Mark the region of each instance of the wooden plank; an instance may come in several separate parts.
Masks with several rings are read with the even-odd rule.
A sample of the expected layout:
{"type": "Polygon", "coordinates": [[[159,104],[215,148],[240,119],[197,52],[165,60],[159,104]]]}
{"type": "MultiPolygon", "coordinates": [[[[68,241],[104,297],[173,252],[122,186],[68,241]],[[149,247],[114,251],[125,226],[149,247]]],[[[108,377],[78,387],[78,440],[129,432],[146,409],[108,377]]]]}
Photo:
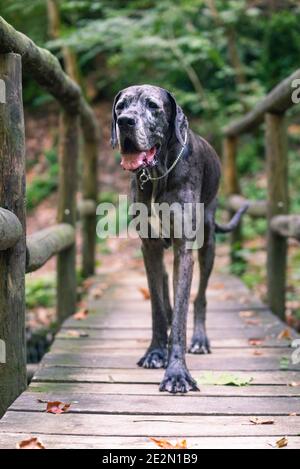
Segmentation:
{"type": "Polygon", "coordinates": [[[6,92],[6,103],[0,105],[0,206],[14,213],[21,225],[22,236],[12,249],[0,252],[0,340],[1,346],[0,367],[0,417],[10,404],[26,387],[26,361],[25,338],[25,269],[26,247],[25,235],[26,231],[25,188],[25,137],[22,92],[22,71],[21,56],[14,54],[0,55],[0,78],[5,80],[6,92]]]}
{"type": "MultiPolygon", "coordinates": [[[[77,367],[49,366],[41,366],[32,381],[39,382],[85,382],[90,383],[94,382],[105,383],[151,383],[159,384],[163,376],[164,370],[160,369],[149,370],[142,368],[131,369],[121,368],[110,369],[77,367]]],[[[299,372],[287,371],[251,371],[251,376],[253,379],[252,384],[259,385],[278,385],[287,386],[290,382],[299,382],[299,372]]],[[[241,377],[249,377],[249,373],[237,369],[236,373],[241,377]]],[[[202,370],[203,373],[211,370],[202,370]]],[[[220,371],[222,374],[225,370],[220,371]]]]}
{"type": "MultiPolygon", "coordinates": [[[[143,330],[151,328],[151,319],[150,306],[145,313],[140,314],[136,311],[131,313],[123,312],[121,306],[117,306],[114,310],[110,312],[104,309],[99,312],[95,313],[90,308],[90,313],[87,318],[80,322],[73,318],[68,319],[64,324],[64,328],[84,327],[112,329],[140,329],[143,334],[143,330]]],[[[276,318],[268,312],[253,314],[253,317],[247,319],[240,317],[239,312],[225,312],[212,315],[208,313],[207,318],[207,328],[213,328],[220,327],[220,323],[224,329],[229,328],[232,330],[238,328],[244,328],[255,325],[268,327],[277,325],[284,329],[284,325],[276,318]]],[[[193,323],[193,315],[191,312],[188,317],[188,327],[192,327],[193,323]]]]}
{"type": "MultiPolygon", "coordinates": [[[[156,445],[146,436],[136,437],[128,437],[120,436],[116,437],[98,436],[55,435],[43,434],[39,436],[46,449],[144,449],[158,449],[156,445]]],[[[277,438],[273,436],[237,437],[225,437],[189,437],[187,443],[188,449],[273,449],[271,445],[274,445],[277,438]]],[[[17,443],[32,436],[36,436],[36,433],[10,433],[0,435],[0,449],[15,449],[17,443]]],[[[288,437],[288,447],[283,449],[300,449],[300,437],[288,437]]],[[[170,441],[169,435],[156,435],[156,437],[164,437],[170,441]]],[[[174,445],[178,440],[171,437],[171,441],[174,445]]]]}
{"type": "Polygon", "coordinates": [[[163,436],[185,438],[192,436],[202,437],[203,435],[210,436],[272,436],[298,436],[300,432],[300,417],[264,416],[268,419],[274,418],[274,425],[254,425],[249,422],[249,416],[164,416],[130,415],[76,414],[67,413],[60,417],[46,413],[30,412],[7,412],[0,422],[0,433],[20,432],[25,433],[30,433],[34,430],[35,434],[75,435],[114,436],[163,436]]]}
{"type": "MultiPolygon", "coordinates": [[[[53,392],[41,392],[38,397],[43,400],[67,402],[72,403],[69,413],[94,413],[124,415],[128,414],[141,415],[197,415],[201,416],[208,415],[286,415],[300,411],[300,396],[279,397],[254,397],[226,396],[204,396],[199,392],[191,394],[188,398],[184,395],[169,395],[165,393],[158,398],[153,398],[153,395],[107,395],[103,394],[97,395],[87,392],[82,394],[73,392],[66,395],[64,392],[60,393],[59,388],[53,392]]],[[[45,412],[46,405],[37,401],[37,394],[27,391],[18,398],[8,410],[13,411],[45,412]]]]}
{"type": "MultiPolygon", "coordinates": [[[[81,355],[85,357],[94,359],[100,357],[124,357],[132,359],[139,357],[145,350],[145,348],[141,348],[140,352],[134,349],[117,349],[109,348],[111,349],[88,350],[82,351],[80,347],[76,349],[71,346],[69,349],[62,349],[63,351],[56,349],[52,350],[50,355],[73,355],[77,357],[81,355]]],[[[279,360],[284,356],[286,357],[290,357],[292,353],[292,349],[288,347],[284,348],[267,348],[263,350],[256,347],[251,347],[239,349],[239,358],[248,358],[255,362],[259,361],[259,358],[267,359],[272,358],[279,360]]],[[[191,364],[195,364],[200,361],[204,361],[209,358],[213,362],[222,359],[231,359],[232,357],[236,357],[237,352],[236,349],[226,348],[228,349],[215,349],[210,357],[205,355],[200,355],[186,354],[191,364]]]]}
{"type": "MultiPolygon", "coordinates": [[[[208,327],[208,335],[211,341],[222,339],[232,339],[233,337],[237,339],[245,339],[258,338],[265,339],[266,337],[276,339],[283,329],[281,325],[260,327],[249,325],[242,327],[237,327],[233,329],[229,328],[222,328],[220,324],[214,326],[208,327]]],[[[96,325],[88,326],[86,325],[86,321],[75,321],[71,323],[72,327],[62,328],[63,335],[66,331],[73,330],[84,331],[88,333],[93,330],[97,332],[99,339],[120,340],[131,340],[133,339],[150,340],[151,336],[151,328],[145,328],[107,328],[97,327],[96,325]]],[[[188,339],[190,339],[192,334],[192,328],[188,326],[187,335],[188,339]]]]}
{"type": "MultiPolygon", "coordinates": [[[[153,384],[117,383],[79,383],[75,382],[69,383],[48,383],[32,382],[29,389],[32,394],[36,392],[36,398],[39,398],[40,393],[48,393],[52,395],[56,393],[64,396],[64,401],[70,393],[84,394],[127,395],[131,395],[154,396],[161,397],[165,395],[159,391],[157,384],[153,384]]],[[[205,385],[201,384],[201,374],[199,377],[201,392],[201,396],[217,396],[260,397],[287,397],[289,396],[300,397],[300,387],[284,386],[267,386],[259,385],[239,386],[221,386],[205,385]]],[[[185,397],[193,397],[195,393],[188,393],[185,397]]]]}
{"type": "MultiPolygon", "coordinates": [[[[229,371],[235,371],[239,370],[248,371],[262,370],[269,371],[278,371],[280,367],[280,358],[284,355],[290,358],[290,351],[286,354],[278,353],[276,348],[273,353],[256,356],[240,352],[239,355],[235,352],[227,355],[226,350],[219,351],[215,350],[214,354],[198,356],[188,354],[186,357],[188,367],[194,370],[204,370],[208,369],[216,371],[228,370],[229,371]]],[[[135,369],[137,361],[140,359],[140,354],[122,356],[118,353],[105,356],[101,354],[97,354],[87,353],[83,354],[67,353],[47,354],[44,358],[44,364],[50,365],[76,367],[99,368],[120,368],[135,369]]],[[[300,366],[289,364],[288,369],[298,371],[300,370],[300,366]]]]}
{"type": "MultiPolygon", "coordinates": [[[[119,368],[112,369],[96,368],[52,366],[44,366],[40,367],[33,380],[37,382],[84,382],[91,383],[95,382],[104,383],[151,383],[159,384],[163,376],[164,370],[160,369],[149,370],[142,368],[131,369],[119,368]]],[[[290,382],[299,382],[299,372],[287,371],[251,371],[251,376],[253,379],[252,384],[259,385],[278,385],[287,386],[290,382]]],[[[236,373],[242,377],[249,377],[249,373],[237,369],[236,373]]],[[[203,373],[211,370],[202,370],[203,373]]],[[[224,370],[219,372],[224,373],[224,370]]]]}
{"type": "MultiPolygon", "coordinates": [[[[72,350],[74,352],[98,352],[103,351],[104,353],[112,349],[120,351],[124,349],[134,349],[143,352],[149,344],[149,339],[140,339],[132,340],[128,339],[118,340],[100,339],[96,331],[88,330],[90,332],[74,330],[66,330],[65,333],[61,332],[51,348],[51,352],[60,352],[72,350]],[[74,333],[89,334],[89,337],[71,337],[67,334],[76,334],[74,333]],[[94,332],[93,337],[91,340],[91,333],[94,332]]],[[[242,349],[246,348],[254,351],[257,347],[249,346],[249,342],[245,339],[232,339],[224,340],[220,339],[211,341],[212,349],[227,349],[229,348],[242,349]]],[[[287,342],[285,341],[273,339],[269,339],[262,342],[258,349],[264,350],[266,348],[278,348],[283,349],[287,347],[287,342]]]]}

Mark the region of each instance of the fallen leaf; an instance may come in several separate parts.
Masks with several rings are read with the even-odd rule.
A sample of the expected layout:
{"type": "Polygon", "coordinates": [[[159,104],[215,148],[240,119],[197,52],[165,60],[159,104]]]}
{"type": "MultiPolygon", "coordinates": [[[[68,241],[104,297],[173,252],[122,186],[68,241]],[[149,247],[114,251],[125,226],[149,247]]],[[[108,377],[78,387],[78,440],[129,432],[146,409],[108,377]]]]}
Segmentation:
{"type": "Polygon", "coordinates": [[[257,356],[262,356],[263,354],[263,352],[259,350],[253,350],[252,353],[252,355],[257,356]]]}
{"type": "Polygon", "coordinates": [[[288,445],[288,441],[287,437],[284,437],[276,441],[276,443],[275,443],[277,448],[282,448],[287,446],[288,445]]]}
{"type": "Polygon", "coordinates": [[[206,385],[230,386],[239,386],[237,387],[249,385],[254,378],[248,376],[242,377],[228,373],[224,373],[218,374],[211,372],[205,372],[200,376],[199,381],[198,379],[199,384],[206,385]]]}
{"type": "Polygon", "coordinates": [[[149,300],[150,298],[150,294],[149,289],[142,287],[140,287],[139,290],[142,294],[145,300],[149,300]]]}
{"type": "Polygon", "coordinates": [[[40,439],[36,437],[32,437],[32,438],[20,441],[16,446],[17,449],[45,449],[45,448],[44,444],[40,441],[40,439]]]}
{"type": "Polygon", "coordinates": [[[252,338],[248,340],[249,345],[254,346],[261,346],[263,344],[264,340],[262,339],[260,339],[252,338]]]}
{"type": "MultiPolygon", "coordinates": [[[[89,334],[84,331],[71,330],[67,330],[64,334],[64,336],[69,337],[79,338],[82,337],[89,337],[89,334]]],[[[61,338],[61,335],[60,336],[61,338]]]]}
{"type": "Polygon", "coordinates": [[[158,447],[166,449],[187,449],[187,441],[185,440],[179,441],[181,442],[176,442],[175,445],[168,441],[163,439],[158,439],[150,437],[150,440],[155,443],[158,447]]]}
{"type": "Polygon", "coordinates": [[[256,313],[253,311],[247,310],[249,311],[241,311],[239,314],[240,317],[243,318],[250,318],[256,316],[256,313]]]}
{"type": "Polygon", "coordinates": [[[98,299],[102,297],[104,293],[107,286],[106,284],[101,284],[91,290],[91,294],[94,299],[98,299]]]}
{"type": "Polygon", "coordinates": [[[287,386],[294,387],[300,387],[300,382],[292,382],[287,384],[289,385],[287,386]]]}
{"type": "Polygon", "coordinates": [[[86,319],[89,313],[89,310],[87,308],[83,308],[81,309],[80,309],[77,313],[73,315],[73,318],[76,320],[82,320],[86,319]]]}
{"type": "Polygon", "coordinates": [[[295,412],[293,412],[288,415],[290,416],[297,416],[297,413],[295,412]]]}
{"type": "Polygon", "coordinates": [[[272,425],[276,422],[272,419],[263,419],[255,417],[250,419],[249,419],[252,424],[257,425],[272,425]]]}
{"type": "Polygon", "coordinates": [[[66,413],[69,409],[71,405],[70,403],[65,403],[58,401],[49,402],[51,401],[47,402],[47,406],[46,411],[47,413],[58,414],[66,413]]]}
{"type": "Polygon", "coordinates": [[[292,335],[290,329],[285,329],[278,335],[277,339],[280,340],[292,340],[292,335]]]}

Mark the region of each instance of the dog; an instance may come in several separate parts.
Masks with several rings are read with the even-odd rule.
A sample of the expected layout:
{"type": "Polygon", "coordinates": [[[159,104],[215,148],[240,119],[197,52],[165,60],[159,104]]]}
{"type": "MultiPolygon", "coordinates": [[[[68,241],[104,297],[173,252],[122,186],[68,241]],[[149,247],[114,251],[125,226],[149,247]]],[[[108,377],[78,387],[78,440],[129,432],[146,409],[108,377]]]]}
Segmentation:
{"type": "MultiPolygon", "coordinates": [[[[114,100],[112,112],[112,129],[111,144],[114,149],[118,144],[121,155],[121,164],[124,169],[132,172],[132,189],[133,201],[144,203],[150,208],[152,202],[172,204],[204,204],[204,241],[202,247],[197,250],[200,267],[200,279],[198,292],[194,302],[194,331],[188,351],[194,354],[203,354],[210,353],[210,345],[206,330],[206,290],[215,259],[215,234],[219,232],[226,233],[235,229],[247,207],[240,209],[228,224],[223,226],[216,223],[215,216],[221,172],[220,162],[216,153],[207,141],[189,129],[188,121],[183,111],[169,91],[156,86],[144,85],[129,87],[119,92],[114,100]]],[[[169,238],[142,238],[142,250],[151,298],[152,320],[152,342],[138,364],[142,368],[166,368],[164,377],[159,387],[160,391],[166,391],[172,393],[182,393],[199,390],[186,365],[186,340],[187,318],[194,262],[192,249],[187,238],[184,234],[178,239],[172,230],[169,238]],[[174,257],[174,304],[172,309],[169,293],[168,276],[163,262],[164,248],[173,245],[174,257]]]]}

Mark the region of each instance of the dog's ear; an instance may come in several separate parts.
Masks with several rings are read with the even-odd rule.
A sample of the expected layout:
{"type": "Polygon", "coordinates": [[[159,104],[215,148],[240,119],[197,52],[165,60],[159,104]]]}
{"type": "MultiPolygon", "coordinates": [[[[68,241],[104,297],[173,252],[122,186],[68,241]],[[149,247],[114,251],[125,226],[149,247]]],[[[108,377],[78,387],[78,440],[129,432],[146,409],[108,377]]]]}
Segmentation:
{"type": "Polygon", "coordinates": [[[122,93],[122,91],[120,91],[116,96],[113,103],[112,111],[112,115],[111,134],[111,142],[112,148],[115,148],[116,147],[118,142],[116,126],[116,122],[117,118],[115,110],[116,105],[120,98],[122,93]]]}
{"type": "Polygon", "coordinates": [[[177,140],[179,141],[182,146],[184,146],[188,129],[188,121],[180,106],[177,103],[173,95],[169,92],[167,92],[172,108],[171,124],[172,124],[174,129],[177,140]]]}

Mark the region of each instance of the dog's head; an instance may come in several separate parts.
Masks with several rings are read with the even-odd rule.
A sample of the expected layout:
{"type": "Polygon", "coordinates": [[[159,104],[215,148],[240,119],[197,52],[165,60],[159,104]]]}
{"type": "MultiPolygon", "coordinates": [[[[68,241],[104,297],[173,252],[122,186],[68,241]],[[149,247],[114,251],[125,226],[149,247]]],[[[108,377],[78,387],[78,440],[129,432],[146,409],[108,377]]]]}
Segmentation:
{"type": "Polygon", "coordinates": [[[122,159],[121,164],[124,169],[134,171],[142,167],[149,166],[154,166],[158,161],[161,151],[173,137],[183,146],[188,128],[188,122],[182,110],[177,104],[174,97],[167,91],[159,87],[147,85],[141,86],[132,86],[119,92],[115,98],[112,113],[112,135],[111,142],[114,149],[119,144],[122,159]]]}

